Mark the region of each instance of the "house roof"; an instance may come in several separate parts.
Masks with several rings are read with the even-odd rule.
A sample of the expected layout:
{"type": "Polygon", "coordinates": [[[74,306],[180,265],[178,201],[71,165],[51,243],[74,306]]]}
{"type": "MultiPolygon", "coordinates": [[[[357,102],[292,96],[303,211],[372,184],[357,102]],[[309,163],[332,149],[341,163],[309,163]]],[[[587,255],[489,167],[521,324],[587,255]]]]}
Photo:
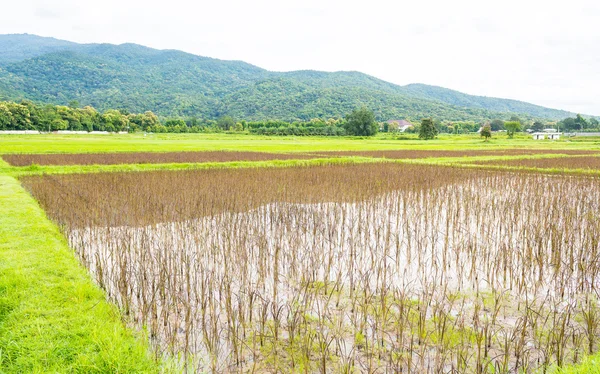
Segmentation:
{"type": "Polygon", "coordinates": [[[400,127],[407,126],[412,126],[414,125],[410,122],[402,119],[403,120],[388,120],[387,123],[390,124],[397,124],[399,128],[400,127]]]}

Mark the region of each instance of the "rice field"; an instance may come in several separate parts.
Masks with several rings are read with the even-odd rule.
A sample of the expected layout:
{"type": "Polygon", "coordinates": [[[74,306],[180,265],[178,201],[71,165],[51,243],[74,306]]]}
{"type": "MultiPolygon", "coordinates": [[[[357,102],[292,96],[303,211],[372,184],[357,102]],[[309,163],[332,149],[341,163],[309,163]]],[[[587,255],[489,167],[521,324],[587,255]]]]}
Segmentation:
{"type": "Polygon", "coordinates": [[[440,158],[445,157],[464,157],[487,156],[508,156],[531,155],[556,154],[576,155],[599,154],[600,151],[569,149],[558,149],[554,150],[548,149],[520,148],[501,148],[499,149],[490,149],[452,150],[434,150],[414,149],[392,150],[360,151],[340,151],[318,152],[319,155],[329,157],[346,157],[353,156],[396,159],[440,158]]]}
{"type": "Polygon", "coordinates": [[[600,156],[590,156],[588,157],[572,157],[550,158],[524,159],[520,159],[496,161],[482,161],[474,162],[475,164],[492,165],[499,165],[515,167],[550,169],[583,169],[600,170],[600,156]]]}
{"type": "Polygon", "coordinates": [[[55,154],[8,154],[1,156],[5,161],[12,166],[46,165],[108,165],[131,164],[189,163],[221,162],[242,161],[257,161],[303,159],[308,159],[318,157],[306,154],[254,152],[224,151],[204,151],[202,152],[141,152],[119,153],[55,154]]]}
{"type": "Polygon", "coordinates": [[[598,351],[600,312],[598,289],[600,285],[600,180],[590,178],[386,163],[303,167],[26,176],[20,180],[61,229],[82,263],[121,310],[132,327],[146,331],[157,358],[170,358],[185,372],[298,372],[532,373],[577,362],[598,351]]]}

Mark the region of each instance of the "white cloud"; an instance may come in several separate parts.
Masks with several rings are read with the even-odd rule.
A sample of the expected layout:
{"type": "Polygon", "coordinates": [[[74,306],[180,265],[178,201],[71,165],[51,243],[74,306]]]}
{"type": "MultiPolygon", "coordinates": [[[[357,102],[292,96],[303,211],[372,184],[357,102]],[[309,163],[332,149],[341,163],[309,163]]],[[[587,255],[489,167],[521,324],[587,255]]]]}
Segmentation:
{"type": "Polygon", "coordinates": [[[373,0],[367,2],[308,0],[303,1],[245,0],[199,1],[173,0],[169,1],[119,0],[90,1],[56,0],[50,6],[46,0],[22,0],[4,5],[0,18],[0,33],[26,32],[81,42],[137,43],[157,48],[179,49],[205,56],[246,61],[271,70],[283,71],[300,69],[337,70],[358,70],[398,84],[419,82],[438,85],[473,94],[511,98],[583,113],[600,114],[600,102],[594,102],[600,93],[600,31],[600,4],[592,0],[573,0],[569,2],[510,0],[492,3],[472,0],[412,2],[373,0]]]}

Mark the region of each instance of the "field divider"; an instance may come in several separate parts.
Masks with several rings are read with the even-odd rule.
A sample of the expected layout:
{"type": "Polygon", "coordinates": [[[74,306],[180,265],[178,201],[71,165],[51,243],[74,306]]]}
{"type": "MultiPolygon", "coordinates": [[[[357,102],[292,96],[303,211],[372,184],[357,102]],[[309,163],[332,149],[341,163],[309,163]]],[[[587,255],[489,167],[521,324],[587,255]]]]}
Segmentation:
{"type": "Polygon", "coordinates": [[[144,164],[97,165],[41,166],[35,165],[24,167],[15,167],[0,169],[0,174],[10,175],[15,177],[50,174],[74,174],[89,173],[137,171],[186,170],[220,169],[243,168],[258,168],[281,167],[332,165],[387,162],[392,161],[380,159],[364,157],[337,157],[333,158],[324,158],[289,160],[247,161],[217,162],[193,163],[144,164]]]}
{"type": "Polygon", "coordinates": [[[401,161],[418,161],[415,163],[458,164],[469,163],[473,161],[483,162],[490,161],[500,161],[504,160],[508,161],[513,160],[536,159],[566,158],[579,157],[600,157],[600,154],[592,154],[574,155],[557,153],[555,154],[540,154],[518,155],[504,155],[482,156],[445,157],[435,158],[405,159],[401,161]]]}
{"type": "Polygon", "coordinates": [[[524,172],[533,172],[556,175],[580,175],[594,177],[600,177],[600,170],[594,169],[568,168],[541,168],[533,167],[511,166],[492,164],[449,164],[446,166],[460,167],[485,170],[507,171],[524,172]]]}
{"type": "MultiPolygon", "coordinates": [[[[491,161],[508,160],[506,161],[515,160],[538,159],[544,159],[567,158],[577,158],[596,157],[600,157],[600,153],[596,154],[575,154],[553,153],[548,154],[537,154],[529,155],[505,156],[501,156],[495,159],[491,157],[482,157],[477,161],[491,161]]],[[[473,157],[469,157],[470,160],[475,158],[473,157]]]]}
{"type": "Polygon", "coordinates": [[[527,172],[532,172],[556,175],[564,174],[565,175],[576,175],[590,177],[596,177],[600,176],[600,170],[592,169],[570,168],[544,168],[515,166],[501,165],[490,163],[469,163],[473,161],[492,161],[507,160],[534,159],[568,158],[575,157],[600,157],[600,154],[590,155],[543,154],[538,155],[514,156],[496,156],[474,157],[436,158],[406,159],[397,159],[392,161],[398,163],[405,164],[434,165],[448,167],[500,171],[527,172]]]}
{"type": "Polygon", "coordinates": [[[439,160],[434,161],[425,159],[403,159],[401,160],[396,160],[397,163],[408,164],[414,164],[434,166],[439,166],[459,168],[475,169],[497,171],[528,172],[533,172],[554,175],[575,175],[591,177],[600,177],[600,170],[592,169],[568,168],[538,168],[534,167],[512,166],[493,164],[483,164],[448,162],[443,162],[439,160]]]}
{"type": "Polygon", "coordinates": [[[107,301],[104,293],[92,280],[86,269],[80,265],[57,226],[51,222],[33,198],[24,190],[15,178],[0,175],[0,261],[0,372],[63,372],[67,369],[71,372],[158,372],[160,369],[143,337],[126,328],[116,307],[107,301]]]}

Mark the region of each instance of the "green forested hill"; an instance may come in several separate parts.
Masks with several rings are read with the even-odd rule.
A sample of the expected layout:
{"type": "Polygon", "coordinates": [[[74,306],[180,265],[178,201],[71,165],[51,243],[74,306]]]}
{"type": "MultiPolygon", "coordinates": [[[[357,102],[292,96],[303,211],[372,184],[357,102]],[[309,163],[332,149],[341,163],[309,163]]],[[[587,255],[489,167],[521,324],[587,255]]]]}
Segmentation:
{"type": "Polygon", "coordinates": [[[469,95],[445,88],[421,84],[411,84],[403,87],[406,92],[415,97],[437,100],[453,105],[463,107],[478,108],[501,112],[526,113],[534,117],[547,118],[566,117],[573,114],[565,111],[550,109],[543,107],[520,101],[508,99],[502,99],[480,96],[469,95]]]}
{"type": "Polygon", "coordinates": [[[0,100],[16,100],[25,99],[46,103],[65,104],[72,100],[100,109],[117,108],[135,112],[150,110],[165,116],[195,116],[215,118],[225,115],[251,120],[268,119],[303,120],[320,117],[339,117],[364,104],[374,111],[379,120],[404,118],[415,119],[431,116],[443,120],[479,120],[510,117],[513,113],[532,118],[562,119],[570,113],[516,101],[467,95],[456,91],[425,85],[398,86],[358,72],[340,72],[330,73],[314,71],[271,72],[240,61],[226,61],[198,56],[174,50],[157,50],[133,44],[114,45],[106,44],[79,44],[29,35],[0,35],[0,100]]]}
{"type": "Polygon", "coordinates": [[[78,44],[66,41],[26,34],[13,34],[11,35],[0,35],[0,64],[20,61],[25,59],[34,57],[45,54],[77,47],[78,44]]]}

